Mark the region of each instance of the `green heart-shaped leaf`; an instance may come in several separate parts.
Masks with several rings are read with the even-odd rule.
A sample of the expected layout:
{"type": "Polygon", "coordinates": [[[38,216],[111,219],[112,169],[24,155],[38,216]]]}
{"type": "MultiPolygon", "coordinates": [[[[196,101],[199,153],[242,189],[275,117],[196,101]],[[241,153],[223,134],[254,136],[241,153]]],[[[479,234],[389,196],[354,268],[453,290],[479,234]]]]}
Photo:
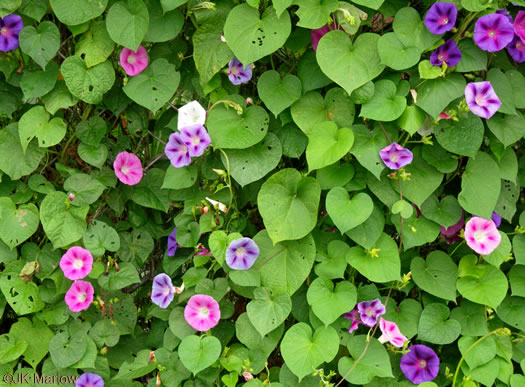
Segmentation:
{"type": "Polygon", "coordinates": [[[51,340],[49,344],[49,351],[53,362],[57,367],[66,368],[81,360],[87,350],[88,344],[88,338],[82,334],[76,334],[71,337],[65,332],[63,332],[55,335],[51,340]]]}
{"type": "Polygon", "coordinates": [[[332,240],[327,247],[327,253],[325,256],[324,252],[318,252],[317,259],[322,261],[315,266],[315,272],[319,277],[328,279],[343,278],[347,264],[345,258],[346,254],[350,248],[347,243],[339,240],[332,240]]]}
{"type": "Polygon", "coordinates": [[[342,234],[358,226],[366,221],[372,213],[374,205],[372,200],[368,194],[364,193],[359,193],[350,198],[347,190],[342,187],[337,187],[330,190],[326,198],[326,209],[329,216],[342,234]]]}
{"type": "Polygon", "coordinates": [[[44,71],[24,71],[20,82],[20,86],[24,94],[24,98],[26,101],[32,98],[38,98],[43,96],[50,92],[54,89],[59,73],[59,68],[57,62],[50,62],[44,71]]]}
{"type": "Polygon", "coordinates": [[[44,308],[45,305],[40,296],[39,287],[32,281],[27,282],[20,278],[19,275],[25,264],[19,260],[8,263],[0,276],[0,288],[7,302],[18,316],[37,312],[44,308]]]}
{"type": "Polygon", "coordinates": [[[11,248],[12,248],[22,243],[35,233],[39,224],[39,216],[37,207],[33,203],[22,205],[17,209],[12,200],[8,197],[0,197],[0,238],[11,248]]]}
{"type": "Polygon", "coordinates": [[[396,70],[402,70],[407,69],[417,64],[420,58],[420,50],[416,47],[410,46],[406,46],[397,38],[396,34],[391,32],[383,35],[381,37],[378,41],[378,52],[383,64],[396,70]]]}
{"type": "MultiPolygon", "coordinates": [[[[439,122],[439,128],[435,128],[434,131],[437,141],[447,151],[461,155],[472,157],[476,155],[482,144],[484,137],[485,128],[481,119],[473,114],[469,113],[461,116],[458,122],[451,120],[443,120],[439,122]]],[[[506,126],[505,130],[509,130],[506,126]]]]}
{"type": "Polygon", "coordinates": [[[430,32],[421,19],[419,12],[415,9],[410,7],[404,7],[399,10],[394,17],[393,28],[394,32],[399,40],[403,43],[404,46],[410,47],[410,46],[418,48],[420,52],[425,51],[440,39],[440,37],[431,33],[430,32]]]}
{"type": "Polygon", "coordinates": [[[9,14],[13,13],[22,3],[22,0],[3,0],[0,6],[0,17],[3,18],[9,14]]]}
{"type": "Polygon", "coordinates": [[[463,96],[466,85],[466,81],[462,75],[454,73],[443,78],[433,79],[423,82],[416,90],[418,94],[417,105],[426,112],[435,118],[455,99],[463,96]]]}
{"type": "Polygon", "coordinates": [[[373,97],[366,103],[362,105],[360,116],[379,121],[393,121],[400,117],[406,107],[406,98],[402,96],[397,95],[397,88],[393,81],[387,80],[379,80],[375,85],[375,91],[373,97]]]}
{"type": "Polygon", "coordinates": [[[300,18],[297,25],[304,28],[313,29],[317,29],[326,25],[332,13],[336,11],[338,7],[338,0],[302,0],[295,3],[300,7],[296,12],[297,16],[300,18]]]}
{"type": "Polygon", "coordinates": [[[302,87],[300,79],[293,75],[286,75],[282,80],[278,72],[271,70],[263,73],[260,77],[257,84],[257,89],[260,97],[270,111],[276,116],[299,99],[301,97],[302,87]]]}
{"type": "Polygon", "coordinates": [[[91,22],[89,31],[84,34],[82,34],[75,48],[75,55],[79,56],[84,59],[87,67],[90,68],[105,61],[110,56],[114,49],[115,45],[108,34],[105,21],[91,22]]]}
{"type": "Polygon", "coordinates": [[[174,39],[182,30],[184,23],[184,15],[179,10],[175,10],[164,13],[162,7],[158,0],[146,0],[145,2],[149,15],[149,25],[143,41],[150,42],[165,42],[174,39]]]}
{"type": "Polygon", "coordinates": [[[19,125],[19,135],[23,150],[26,151],[29,144],[34,137],[38,137],[39,146],[44,148],[58,144],[64,137],[67,130],[67,126],[61,118],[54,118],[49,121],[49,115],[43,106],[36,106],[28,111],[20,118],[19,125]]]}
{"type": "Polygon", "coordinates": [[[0,131],[0,169],[5,173],[13,180],[20,179],[20,177],[27,175],[34,171],[38,166],[45,152],[42,148],[38,147],[36,142],[30,143],[25,153],[22,147],[19,136],[18,123],[13,123],[0,131]]]}
{"type": "Polygon", "coordinates": [[[412,216],[414,209],[412,205],[406,201],[404,200],[400,200],[393,204],[391,212],[392,211],[393,214],[399,214],[405,219],[409,218],[412,216]]]}
{"type": "Polygon", "coordinates": [[[355,173],[355,169],[352,164],[346,163],[341,163],[337,162],[333,164],[318,170],[316,174],[316,178],[320,184],[322,190],[325,190],[340,186],[344,186],[354,177],[355,173]]]}
{"type": "Polygon", "coordinates": [[[264,288],[258,288],[254,290],[254,299],[247,304],[247,311],[248,317],[253,325],[262,336],[264,336],[275,329],[283,323],[290,313],[292,308],[292,303],[290,297],[286,294],[282,294],[272,295],[269,291],[264,288]]]}
{"type": "Polygon", "coordinates": [[[415,282],[420,288],[433,295],[444,299],[454,301],[456,297],[457,266],[447,254],[441,251],[433,251],[427,256],[426,260],[418,257],[413,258],[411,262],[411,271],[415,282]]]}
{"type": "Polygon", "coordinates": [[[149,14],[147,8],[142,0],[127,0],[120,2],[114,3],[109,10],[106,19],[106,24],[109,35],[114,42],[134,51],[136,51],[144,38],[148,29],[149,23],[149,14]]]}
{"type": "Polygon", "coordinates": [[[435,344],[449,344],[457,339],[461,332],[461,324],[456,320],[448,318],[450,311],[446,305],[434,303],[426,306],[423,310],[419,321],[418,332],[418,339],[426,341],[435,344]]]}
{"type": "Polygon", "coordinates": [[[338,282],[334,290],[334,284],[328,279],[317,278],[312,282],[308,288],[307,297],[308,304],[311,305],[313,311],[318,318],[327,326],[334,322],[343,314],[351,310],[355,305],[357,298],[357,292],[355,286],[351,283],[347,281],[338,282]]]}
{"type": "Polygon", "coordinates": [[[201,337],[193,335],[190,335],[185,337],[179,345],[178,352],[180,359],[186,368],[191,371],[194,375],[212,365],[219,357],[221,353],[221,342],[214,336],[201,337]]]}
{"type": "MultiPolygon", "coordinates": [[[[403,224],[403,247],[405,251],[415,246],[420,246],[435,241],[441,231],[439,225],[427,219],[423,216],[417,216],[414,213],[410,218],[406,219],[403,224]]],[[[401,228],[400,217],[392,214],[391,220],[400,234],[401,232],[401,228]]]]}
{"type": "Polygon", "coordinates": [[[354,155],[359,163],[373,174],[378,179],[380,179],[382,171],[386,168],[379,155],[379,151],[388,145],[389,143],[379,127],[371,131],[365,125],[356,125],[352,127],[352,129],[355,135],[355,143],[350,152],[354,155]]]}
{"type": "Polygon", "coordinates": [[[440,201],[438,199],[436,195],[432,195],[421,205],[421,211],[424,216],[446,228],[447,228],[455,224],[461,219],[462,211],[457,199],[451,195],[447,196],[440,201]]]}
{"type": "Polygon", "coordinates": [[[337,129],[337,125],[333,122],[329,121],[325,121],[312,129],[309,135],[309,143],[306,150],[306,157],[310,171],[317,169],[333,164],[347,154],[353,144],[354,136],[351,130],[347,128],[343,128],[337,129]]]}
{"type": "Polygon", "coordinates": [[[107,7],[108,0],[50,0],[50,4],[57,18],[64,24],[73,26],[84,23],[101,15],[107,7]]]}
{"type": "Polygon", "coordinates": [[[60,33],[56,25],[49,21],[44,21],[38,25],[38,29],[32,26],[27,26],[20,32],[19,39],[21,50],[28,55],[45,70],[47,64],[56,54],[60,45],[60,33]]]}

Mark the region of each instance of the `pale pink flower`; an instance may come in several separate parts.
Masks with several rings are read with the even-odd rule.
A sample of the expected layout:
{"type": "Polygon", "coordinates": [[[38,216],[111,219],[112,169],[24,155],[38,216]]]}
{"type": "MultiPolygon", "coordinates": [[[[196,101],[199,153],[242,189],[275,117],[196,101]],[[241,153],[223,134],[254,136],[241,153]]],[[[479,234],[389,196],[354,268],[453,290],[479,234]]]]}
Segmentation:
{"type": "Polygon", "coordinates": [[[386,320],[381,317],[379,319],[379,326],[382,333],[378,340],[382,343],[389,342],[393,345],[397,347],[402,348],[404,343],[409,339],[401,333],[396,323],[386,320]]]}
{"type": "Polygon", "coordinates": [[[208,295],[196,294],[190,298],[185,308],[184,313],[185,319],[192,328],[198,331],[208,331],[217,325],[220,319],[221,314],[219,305],[215,299],[208,295]]]}
{"type": "Polygon", "coordinates": [[[247,382],[253,379],[253,375],[248,371],[244,371],[246,372],[243,372],[242,376],[243,376],[245,381],[247,382]]]}
{"type": "Polygon", "coordinates": [[[136,52],[133,51],[127,48],[123,48],[120,54],[120,63],[127,75],[131,76],[135,76],[141,73],[148,65],[148,56],[146,50],[143,46],[139,46],[136,52]]]}
{"type": "Polygon", "coordinates": [[[65,277],[71,280],[76,280],[85,278],[91,271],[93,263],[93,258],[89,250],[83,248],[79,246],[75,246],[68,249],[67,251],[62,257],[60,261],[60,267],[64,273],[65,277]]]}
{"type": "Polygon", "coordinates": [[[143,176],[143,170],[141,162],[139,158],[135,155],[131,153],[125,152],[120,152],[117,156],[113,164],[114,170],[117,177],[121,182],[125,184],[130,186],[138,184],[141,180],[143,176]]]}
{"type": "Polygon", "coordinates": [[[487,255],[494,251],[499,245],[501,241],[501,237],[493,220],[486,219],[481,217],[473,216],[467,223],[465,227],[465,239],[469,247],[477,253],[481,255],[487,255]]]}
{"type": "Polygon", "coordinates": [[[65,301],[69,308],[73,312],[79,312],[89,308],[90,305],[93,300],[94,289],[90,282],[79,280],[73,283],[70,288],[67,292],[65,296],[65,301]]]}

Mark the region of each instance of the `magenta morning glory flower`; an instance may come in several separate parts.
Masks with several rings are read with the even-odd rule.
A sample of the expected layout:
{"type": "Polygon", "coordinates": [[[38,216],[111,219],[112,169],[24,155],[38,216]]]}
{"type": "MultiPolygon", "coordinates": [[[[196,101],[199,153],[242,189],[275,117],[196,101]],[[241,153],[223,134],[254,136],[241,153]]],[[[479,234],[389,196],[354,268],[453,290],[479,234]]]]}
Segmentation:
{"type": "Polygon", "coordinates": [[[170,234],[169,233],[168,239],[167,256],[174,257],[178,246],[176,239],[176,234],[177,228],[176,226],[170,234]]]}
{"type": "Polygon", "coordinates": [[[401,333],[396,323],[390,321],[384,320],[381,316],[379,319],[379,326],[382,333],[378,340],[382,343],[389,342],[396,347],[403,348],[404,343],[409,339],[401,333]]]}
{"type": "Polygon", "coordinates": [[[473,216],[467,223],[465,227],[465,239],[469,247],[477,253],[481,255],[487,255],[493,252],[499,245],[501,241],[501,236],[493,220],[486,219],[481,217],[473,216]]]}
{"type": "Polygon", "coordinates": [[[78,387],[104,387],[104,383],[103,379],[99,375],[92,373],[83,373],[77,380],[75,386],[78,387]]]}
{"type": "Polygon", "coordinates": [[[153,303],[164,309],[167,308],[172,301],[174,297],[174,288],[172,284],[171,278],[166,274],[162,273],[154,277],[151,293],[151,299],[153,303]]]}
{"type": "Polygon", "coordinates": [[[204,151],[209,145],[211,141],[210,137],[204,126],[200,124],[197,124],[182,128],[180,131],[180,137],[181,139],[187,147],[189,155],[192,157],[197,157],[202,155],[204,151]]]}
{"type": "Polygon", "coordinates": [[[7,52],[15,49],[19,47],[19,33],[24,27],[22,19],[19,15],[14,14],[10,14],[2,18],[0,16],[0,51],[7,52]]]}
{"type": "Polygon", "coordinates": [[[514,34],[513,26],[506,16],[500,14],[494,13],[483,16],[478,19],[475,24],[473,38],[477,46],[484,51],[495,52],[503,49],[513,40],[514,34]]]}
{"type": "Polygon", "coordinates": [[[185,308],[184,313],[185,319],[192,328],[198,331],[208,331],[217,325],[220,319],[221,314],[219,305],[213,297],[207,295],[197,294],[190,298],[185,308]]]}
{"type": "Polygon", "coordinates": [[[521,63],[525,61],[525,43],[517,36],[515,36],[512,42],[506,47],[507,51],[509,54],[516,62],[521,63]]]}
{"type": "Polygon", "coordinates": [[[70,288],[66,293],[65,297],[65,301],[71,311],[75,312],[79,312],[83,310],[88,309],[92,301],[93,301],[94,289],[90,282],[85,281],[81,280],[77,280],[72,284],[70,288]]]}
{"type": "Polygon", "coordinates": [[[431,7],[425,16],[424,23],[430,32],[433,34],[439,35],[451,30],[454,26],[456,21],[457,15],[457,10],[456,6],[452,3],[444,2],[435,2],[431,7]]]}
{"type": "Polygon", "coordinates": [[[135,155],[131,153],[125,152],[120,152],[117,156],[113,164],[114,170],[117,177],[121,182],[125,184],[130,186],[138,184],[141,180],[143,176],[143,170],[141,162],[139,158],[135,155]]]}
{"type": "Polygon", "coordinates": [[[231,242],[227,249],[225,254],[226,258],[226,262],[229,267],[236,270],[247,270],[251,268],[259,255],[259,248],[255,242],[250,238],[244,237],[235,240],[231,242]]]}
{"type": "Polygon", "coordinates": [[[149,59],[146,50],[143,46],[139,46],[136,52],[131,50],[127,48],[123,48],[120,54],[120,63],[127,75],[131,76],[135,76],[141,73],[148,65],[149,59]]]}
{"type": "Polygon", "coordinates": [[[525,43],[525,11],[520,10],[517,14],[513,24],[513,29],[516,35],[525,43]]]}
{"type": "Polygon", "coordinates": [[[460,230],[463,228],[464,224],[464,213],[462,209],[462,214],[460,220],[455,224],[446,228],[442,226],[440,226],[440,232],[444,237],[446,242],[449,244],[453,242],[458,242],[462,240],[459,236],[460,230]]]}
{"type": "Polygon", "coordinates": [[[441,66],[444,61],[448,67],[453,67],[457,65],[462,58],[462,54],[456,44],[454,40],[448,40],[446,43],[438,47],[431,55],[430,60],[431,64],[437,66],[441,66]]]}
{"type": "Polygon", "coordinates": [[[204,125],[206,118],[206,110],[202,107],[198,101],[191,101],[178,109],[178,121],[177,128],[180,130],[185,127],[197,124],[204,125]]]}
{"type": "Polygon", "coordinates": [[[465,91],[466,102],[472,113],[480,117],[487,119],[491,118],[498,110],[502,104],[495,92],[490,82],[486,81],[484,82],[475,82],[467,84],[465,91]]]}
{"type": "Polygon", "coordinates": [[[228,63],[229,70],[228,71],[228,76],[232,84],[237,85],[249,82],[252,77],[252,71],[250,63],[244,67],[240,61],[235,57],[228,63]]]}
{"type": "Polygon", "coordinates": [[[498,227],[501,225],[502,217],[498,214],[495,212],[494,211],[491,218],[497,228],[498,227]]]}
{"type": "Polygon", "coordinates": [[[311,31],[311,42],[313,50],[316,51],[318,44],[322,37],[332,30],[341,29],[340,26],[338,29],[334,21],[330,27],[328,24],[318,29],[315,29],[311,31]]]}
{"type": "Polygon", "coordinates": [[[372,301],[364,301],[357,304],[357,308],[362,322],[365,326],[372,327],[377,323],[378,318],[385,313],[385,306],[381,302],[379,298],[372,301]]]}
{"type": "Polygon", "coordinates": [[[79,246],[75,246],[68,249],[67,251],[62,257],[60,261],[60,267],[64,273],[65,277],[71,280],[76,280],[85,278],[92,270],[93,260],[91,253],[87,250],[79,246]]]}
{"type": "Polygon", "coordinates": [[[187,147],[181,137],[180,133],[172,133],[170,136],[165,148],[165,153],[170,161],[172,166],[178,168],[189,165],[191,162],[191,158],[187,147]]]}
{"type": "Polygon", "coordinates": [[[411,151],[405,148],[394,142],[388,146],[380,150],[379,154],[384,163],[388,168],[393,169],[399,169],[411,163],[413,159],[413,155],[411,151]]]}
{"type": "Polygon", "coordinates": [[[408,380],[415,384],[420,384],[424,382],[432,381],[438,375],[440,362],[439,358],[432,349],[424,345],[413,345],[408,348],[410,352],[402,356],[400,363],[400,367],[403,373],[408,380]]]}
{"type": "Polygon", "coordinates": [[[352,310],[348,312],[343,314],[343,317],[352,321],[349,331],[349,333],[351,333],[357,329],[358,329],[359,325],[362,324],[357,306],[357,304],[352,310]]]}

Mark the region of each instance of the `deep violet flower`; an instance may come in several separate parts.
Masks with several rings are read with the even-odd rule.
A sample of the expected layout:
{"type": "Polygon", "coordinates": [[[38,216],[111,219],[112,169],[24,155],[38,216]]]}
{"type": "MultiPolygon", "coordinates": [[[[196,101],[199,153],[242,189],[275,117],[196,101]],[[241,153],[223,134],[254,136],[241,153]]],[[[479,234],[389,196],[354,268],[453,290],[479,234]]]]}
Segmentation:
{"type": "Polygon", "coordinates": [[[131,153],[125,152],[120,152],[117,156],[113,164],[114,170],[117,177],[121,182],[125,184],[130,186],[138,184],[141,180],[143,176],[143,170],[141,162],[139,158],[135,155],[131,153]]]}
{"type": "Polygon", "coordinates": [[[438,47],[431,55],[430,60],[431,64],[437,66],[441,66],[444,61],[448,67],[453,67],[457,65],[462,58],[462,54],[456,44],[454,40],[448,40],[446,43],[438,47]]]}
{"type": "Polygon", "coordinates": [[[439,358],[432,349],[424,345],[413,345],[408,348],[410,352],[402,356],[400,363],[400,367],[403,373],[408,380],[415,384],[420,384],[424,382],[431,381],[438,375],[440,362],[439,358]]]}
{"type": "Polygon", "coordinates": [[[465,239],[469,247],[477,253],[481,255],[487,255],[494,251],[499,245],[501,241],[501,236],[494,222],[495,221],[475,216],[473,216],[467,223],[465,227],[465,239]]]}
{"type": "Polygon", "coordinates": [[[77,280],[72,284],[70,288],[66,293],[65,297],[65,301],[71,311],[75,312],[79,312],[89,308],[90,305],[93,300],[94,289],[91,283],[86,281],[81,280],[77,280]]]}
{"type": "Polygon", "coordinates": [[[226,255],[226,262],[229,267],[236,270],[247,270],[251,268],[259,255],[259,248],[255,242],[250,238],[244,237],[232,241],[226,250],[225,257],[226,255]]]}
{"type": "Polygon", "coordinates": [[[513,19],[511,15],[507,12],[508,11],[504,9],[500,9],[495,12],[497,14],[499,14],[504,16],[510,21],[508,22],[513,23],[513,19]]]}
{"type": "Polygon", "coordinates": [[[440,231],[443,236],[444,236],[445,240],[448,244],[455,242],[459,242],[462,240],[459,236],[460,231],[463,227],[465,223],[464,222],[464,213],[462,209],[462,214],[460,220],[455,224],[446,228],[442,226],[440,226],[440,231]]]}
{"type": "Polygon", "coordinates": [[[502,217],[498,214],[495,212],[494,211],[491,218],[497,228],[498,227],[501,225],[502,217]]]}
{"type": "MultiPolygon", "coordinates": [[[[311,42],[313,50],[316,51],[318,44],[322,37],[332,30],[336,30],[338,28],[337,27],[334,21],[330,27],[328,24],[318,29],[315,29],[311,31],[311,42]]],[[[341,30],[340,26],[339,29],[341,30]]]]}
{"type": "Polygon", "coordinates": [[[413,155],[411,151],[394,142],[388,146],[380,150],[379,154],[384,163],[388,168],[397,170],[411,163],[413,159],[413,155]]]}
{"type": "Polygon", "coordinates": [[[381,302],[379,298],[372,301],[364,301],[357,304],[357,308],[362,322],[365,326],[372,327],[377,323],[378,318],[385,313],[385,306],[381,302]]]}
{"type": "Polygon", "coordinates": [[[164,309],[167,308],[172,301],[174,297],[174,288],[171,279],[167,274],[161,273],[154,277],[151,293],[151,299],[153,303],[164,309]]]}
{"type": "Polygon", "coordinates": [[[104,387],[104,383],[103,379],[99,375],[92,373],[83,373],[77,380],[75,386],[78,387],[104,387]]]}
{"type": "Polygon", "coordinates": [[[252,71],[250,63],[244,67],[240,61],[235,57],[228,63],[229,70],[228,71],[228,76],[231,83],[235,85],[239,85],[247,82],[251,80],[252,76],[252,71]]]}
{"type": "Polygon", "coordinates": [[[508,53],[516,62],[521,63],[525,61],[525,43],[517,36],[515,36],[513,40],[506,48],[508,53]]]}
{"type": "Polygon", "coordinates": [[[178,247],[178,245],[176,239],[176,235],[177,227],[175,227],[168,237],[167,250],[167,256],[173,257],[175,254],[178,247]]]}
{"type": "Polygon", "coordinates": [[[202,155],[204,151],[209,145],[211,141],[210,137],[204,126],[200,124],[197,124],[182,128],[180,131],[180,137],[181,139],[187,147],[189,155],[192,157],[197,157],[202,155]]]}
{"type": "Polygon", "coordinates": [[[60,261],[60,267],[64,273],[65,277],[71,280],[76,280],[85,278],[91,271],[93,263],[93,258],[89,250],[83,248],[79,246],[75,246],[68,249],[67,251],[62,257],[60,261]]]}
{"type": "Polygon", "coordinates": [[[178,109],[178,119],[177,128],[180,130],[185,127],[197,124],[204,125],[206,118],[206,110],[202,107],[198,101],[191,101],[178,109]]]}
{"type": "Polygon", "coordinates": [[[349,333],[351,333],[355,331],[359,326],[362,322],[360,318],[359,312],[356,305],[352,310],[348,312],[343,314],[343,317],[352,321],[350,326],[349,333]]]}
{"type": "Polygon", "coordinates": [[[382,343],[389,342],[396,347],[403,348],[404,343],[409,339],[401,333],[396,323],[386,320],[381,317],[379,319],[379,326],[382,333],[378,340],[382,343]]]}
{"type": "Polygon", "coordinates": [[[14,14],[10,14],[2,18],[0,16],[0,51],[7,52],[15,49],[19,47],[19,33],[24,27],[22,19],[19,15],[14,14]]]}
{"type": "Polygon", "coordinates": [[[513,40],[514,34],[513,26],[506,16],[500,14],[494,13],[483,16],[478,19],[475,24],[473,38],[477,46],[484,51],[495,52],[503,49],[513,40]]]}
{"type": "Polygon", "coordinates": [[[501,106],[502,103],[496,94],[490,82],[487,81],[483,82],[476,82],[467,84],[465,91],[466,102],[472,113],[480,117],[487,119],[491,118],[498,110],[501,106]]]}
{"type": "Polygon", "coordinates": [[[184,313],[185,319],[192,328],[198,331],[208,331],[217,325],[220,319],[221,314],[219,305],[213,297],[207,295],[197,294],[190,298],[185,308],[184,313]]]}
{"type": "Polygon", "coordinates": [[[430,32],[433,34],[439,35],[451,30],[454,26],[456,22],[457,14],[457,10],[456,6],[452,3],[444,2],[435,2],[431,7],[425,16],[424,23],[430,32]]]}
{"type": "Polygon", "coordinates": [[[525,43],[525,11],[520,10],[517,14],[513,24],[513,29],[516,35],[525,43]]]}
{"type": "Polygon", "coordinates": [[[172,133],[170,136],[165,148],[165,153],[170,161],[172,166],[178,168],[189,165],[191,162],[191,158],[188,151],[188,147],[186,146],[181,138],[180,133],[172,133]]]}
{"type": "Polygon", "coordinates": [[[120,63],[127,75],[131,76],[135,76],[141,73],[148,65],[149,59],[146,50],[143,46],[139,46],[136,52],[131,50],[127,48],[123,48],[120,54],[120,63]]]}

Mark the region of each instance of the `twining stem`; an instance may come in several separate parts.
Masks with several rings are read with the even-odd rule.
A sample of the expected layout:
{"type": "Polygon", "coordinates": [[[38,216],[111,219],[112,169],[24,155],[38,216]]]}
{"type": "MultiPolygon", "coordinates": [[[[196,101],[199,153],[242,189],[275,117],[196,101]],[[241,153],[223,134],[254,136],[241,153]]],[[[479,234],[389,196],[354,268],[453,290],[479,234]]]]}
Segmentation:
{"type": "Polygon", "coordinates": [[[389,142],[389,143],[393,143],[392,142],[388,134],[380,121],[377,121],[377,122],[381,128],[384,134],[389,142]]]}
{"type": "MultiPolygon", "coordinates": [[[[400,213],[400,235],[399,250],[397,251],[401,252],[403,240],[403,218],[400,213]]],[[[400,196],[400,200],[403,200],[403,196],[402,192],[401,183],[399,179],[398,180],[398,184],[400,196]]]]}
{"type": "Polygon", "coordinates": [[[230,164],[229,159],[227,155],[223,150],[219,148],[220,152],[222,153],[225,158],[226,162],[227,174],[228,182],[228,186],[230,193],[230,202],[228,208],[229,209],[231,209],[232,204],[233,200],[233,190],[231,180],[230,168],[230,164]]]}

